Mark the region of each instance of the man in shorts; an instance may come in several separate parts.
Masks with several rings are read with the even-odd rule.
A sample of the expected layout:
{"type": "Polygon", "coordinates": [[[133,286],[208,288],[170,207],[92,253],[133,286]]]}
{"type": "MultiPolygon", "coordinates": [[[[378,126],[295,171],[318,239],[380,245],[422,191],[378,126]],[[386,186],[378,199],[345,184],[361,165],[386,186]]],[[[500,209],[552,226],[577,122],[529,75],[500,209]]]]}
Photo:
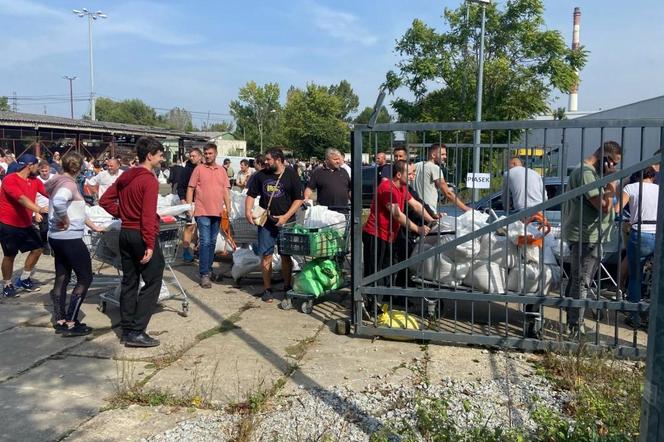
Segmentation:
{"type": "Polygon", "coordinates": [[[12,168],[16,172],[8,174],[4,179],[0,191],[0,242],[3,252],[2,266],[3,288],[2,296],[7,297],[15,297],[17,289],[32,291],[38,290],[31,278],[34,268],[42,252],[43,243],[38,232],[33,226],[33,212],[37,223],[42,222],[42,214],[48,213],[48,207],[39,207],[35,202],[37,193],[48,196],[43,184],[36,178],[38,169],[38,160],[34,155],[24,154],[16,161],[16,165],[12,168]],[[23,271],[13,284],[11,279],[13,272],[15,256],[19,253],[30,252],[26,258],[23,271]]]}
{"type": "MultiPolygon", "coordinates": [[[[294,169],[285,165],[283,152],[277,148],[272,148],[265,154],[265,168],[253,175],[248,190],[245,206],[245,217],[249,223],[255,224],[252,214],[255,198],[260,197],[259,203],[260,207],[268,211],[269,215],[265,224],[258,227],[258,246],[255,252],[262,257],[262,273],[264,288],[261,296],[263,301],[272,303],[273,297],[271,284],[272,262],[272,257],[281,228],[288,222],[292,220],[303,202],[303,194],[302,184],[294,169]]],[[[293,264],[290,256],[282,254],[280,249],[279,251],[282,261],[282,273],[284,280],[284,291],[291,290],[291,285],[293,264]]]]}

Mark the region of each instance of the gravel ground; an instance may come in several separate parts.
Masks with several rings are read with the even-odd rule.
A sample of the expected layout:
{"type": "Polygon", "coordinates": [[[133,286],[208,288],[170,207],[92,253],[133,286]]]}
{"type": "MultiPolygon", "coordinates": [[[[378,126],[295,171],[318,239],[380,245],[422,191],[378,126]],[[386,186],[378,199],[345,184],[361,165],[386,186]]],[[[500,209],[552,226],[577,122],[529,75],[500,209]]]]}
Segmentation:
{"type": "MultiPolygon", "coordinates": [[[[555,390],[548,381],[538,375],[520,376],[513,374],[509,379],[494,379],[481,382],[452,380],[446,377],[436,384],[390,385],[379,379],[373,379],[361,393],[342,387],[334,387],[328,390],[314,389],[309,390],[301,389],[299,394],[278,398],[268,411],[255,415],[251,440],[263,441],[326,440],[368,441],[371,434],[386,426],[396,431],[408,427],[415,428],[417,400],[424,401],[442,399],[449,403],[448,413],[460,430],[470,426],[535,428],[530,413],[536,404],[560,411],[564,403],[569,400],[566,394],[555,390]]],[[[221,412],[212,416],[183,422],[168,432],[151,437],[148,441],[204,441],[227,440],[235,433],[239,417],[221,412]]]]}

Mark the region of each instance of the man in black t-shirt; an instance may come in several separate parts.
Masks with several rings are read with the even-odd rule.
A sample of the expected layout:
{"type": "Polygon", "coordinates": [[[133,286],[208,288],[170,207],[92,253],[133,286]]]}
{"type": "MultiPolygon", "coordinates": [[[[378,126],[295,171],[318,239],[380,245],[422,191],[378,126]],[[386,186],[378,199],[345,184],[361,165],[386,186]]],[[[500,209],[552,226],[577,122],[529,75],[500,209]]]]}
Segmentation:
{"type": "Polygon", "coordinates": [[[311,173],[308,183],[304,191],[304,200],[310,200],[314,189],[317,194],[317,203],[331,208],[338,211],[347,211],[351,188],[351,182],[350,177],[346,171],[340,167],[343,161],[343,157],[337,149],[331,148],[326,150],[325,162],[311,173]]]}
{"type": "MultiPolygon", "coordinates": [[[[272,302],[273,297],[271,285],[272,257],[281,227],[292,219],[303,202],[302,191],[302,185],[294,169],[285,165],[283,152],[276,147],[268,150],[265,156],[265,168],[252,176],[248,189],[245,207],[245,217],[249,223],[254,224],[252,213],[256,196],[260,197],[259,206],[268,211],[268,219],[264,226],[258,226],[258,248],[253,251],[263,258],[262,259],[262,273],[264,289],[261,298],[266,302],[272,302]]],[[[290,256],[282,254],[279,249],[282,263],[282,273],[284,281],[284,292],[291,289],[292,272],[293,264],[290,256]]]]}

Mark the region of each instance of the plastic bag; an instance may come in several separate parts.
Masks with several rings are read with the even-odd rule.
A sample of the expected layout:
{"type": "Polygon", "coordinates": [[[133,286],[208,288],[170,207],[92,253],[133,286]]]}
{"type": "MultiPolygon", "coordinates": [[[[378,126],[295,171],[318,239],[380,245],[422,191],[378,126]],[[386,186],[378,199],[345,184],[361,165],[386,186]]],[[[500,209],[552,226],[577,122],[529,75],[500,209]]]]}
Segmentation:
{"type": "Polygon", "coordinates": [[[157,212],[158,216],[175,216],[183,214],[192,209],[192,205],[188,204],[177,204],[179,205],[158,207],[157,212]]]}
{"type": "Polygon", "coordinates": [[[307,268],[306,264],[302,271],[296,274],[293,278],[293,288],[296,293],[308,294],[317,297],[323,294],[324,290],[321,284],[316,278],[315,271],[313,267],[308,268],[307,268]]]}
{"type": "Polygon", "coordinates": [[[316,259],[304,265],[301,272],[295,275],[293,287],[296,292],[315,296],[319,296],[326,291],[333,290],[340,288],[343,282],[342,271],[334,261],[327,259],[316,259]]]}
{"type": "MultiPolygon", "coordinates": [[[[232,190],[230,192],[230,197],[231,207],[229,213],[229,219],[244,218],[245,205],[246,199],[246,193],[232,190]]],[[[255,206],[257,203],[255,201],[255,206]]]]}
{"type": "MultiPolygon", "coordinates": [[[[415,316],[409,313],[407,318],[405,312],[397,310],[389,311],[389,307],[387,304],[383,304],[381,308],[382,312],[377,318],[377,325],[380,327],[399,328],[404,329],[419,330],[420,328],[415,316]]],[[[404,338],[390,337],[390,339],[401,340],[408,340],[408,338],[404,338]]]]}
{"type": "Polygon", "coordinates": [[[481,262],[482,263],[474,262],[470,271],[464,280],[464,285],[476,288],[477,289],[486,293],[504,293],[505,289],[505,270],[501,268],[498,264],[481,262]]]}
{"type": "Polygon", "coordinates": [[[215,253],[229,253],[234,251],[232,243],[220,232],[219,232],[216,239],[215,248],[215,253]]]}
{"type": "Polygon", "coordinates": [[[333,210],[329,210],[327,206],[318,205],[316,206],[309,206],[306,210],[297,212],[296,222],[301,225],[308,228],[317,228],[333,226],[343,229],[346,219],[344,215],[333,210]]]}

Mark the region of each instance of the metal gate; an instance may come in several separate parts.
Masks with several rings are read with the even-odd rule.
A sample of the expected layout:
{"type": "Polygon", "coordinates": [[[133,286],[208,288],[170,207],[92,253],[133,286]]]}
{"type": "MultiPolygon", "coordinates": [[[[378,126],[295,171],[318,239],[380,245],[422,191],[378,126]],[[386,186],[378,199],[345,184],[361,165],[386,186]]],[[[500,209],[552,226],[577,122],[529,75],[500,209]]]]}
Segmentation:
{"type": "MultiPolygon", "coordinates": [[[[356,334],[463,344],[473,344],[530,350],[573,350],[582,345],[591,350],[612,350],[617,356],[646,358],[647,336],[642,327],[627,327],[624,316],[647,319],[650,301],[630,302],[626,299],[623,263],[628,238],[622,198],[616,198],[617,213],[609,229],[599,230],[600,258],[586,299],[578,299],[578,293],[565,293],[571,267],[561,226],[567,222],[562,207],[575,199],[581,201],[588,192],[604,193],[604,187],[611,182],[634,179],[642,183],[644,170],[662,161],[661,148],[664,142],[664,120],[576,120],[463,123],[402,123],[355,126],[352,137],[353,185],[352,323],[356,334]],[[410,162],[427,161],[427,148],[432,144],[445,144],[448,160],[441,178],[456,187],[456,198],[477,209],[462,217],[455,205],[458,201],[448,201],[446,227],[438,223],[426,237],[405,230],[405,244],[400,248],[398,240],[380,252],[389,255],[386,266],[380,267],[376,255],[374,270],[366,272],[363,257],[363,227],[381,179],[378,167],[362,164],[363,153],[372,161],[380,151],[390,153],[395,146],[405,145],[410,162]],[[505,181],[509,179],[509,160],[519,156],[523,164],[543,177],[543,201],[514,213],[500,195],[505,181]],[[604,167],[598,168],[599,179],[571,190],[567,188],[568,173],[609,139],[622,145],[622,160],[616,171],[604,175],[604,167]],[[491,188],[479,194],[463,187],[465,174],[472,171],[473,149],[481,149],[482,171],[491,174],[491,188]],[[554,222],[546,244],[529,243],[526,221],[539,212],[554,222]],[[581,338],[568,336],[566,312],[580,309],[590,332],[581,338]],[[470,144],[475,129],[482,130],[482,145],[470,144]],[[455,274],[463,257],[469,269],[455,274]],[[451,265],[454,278],[445,273],[451,265]]],[[[653,275],[657,275],[659,262],[649,256],[653,275]]],[[[661,250],[662,236],[657,234],[655,250],[661,250]]],[[[583,202],[578,222],[582,228],[583,202]]],[[[660,197],[658,215],[664,214],[660,197]]],[[[640,240],[641,224],[636,227],[640,240]]],[[[649,278],[640,276],[639,284],[649,278]]]]}

